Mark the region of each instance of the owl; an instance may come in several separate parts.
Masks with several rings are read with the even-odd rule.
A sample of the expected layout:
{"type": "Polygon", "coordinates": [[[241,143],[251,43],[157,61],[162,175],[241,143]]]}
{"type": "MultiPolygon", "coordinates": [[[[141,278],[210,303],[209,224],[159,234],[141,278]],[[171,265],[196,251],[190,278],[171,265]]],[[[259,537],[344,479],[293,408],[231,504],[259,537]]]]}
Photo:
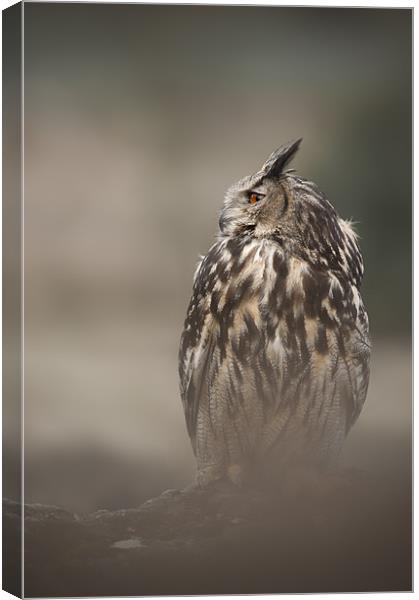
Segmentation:
{"type": "Polygon", "coordinates": [[[180,343],[179,358],[180,388],[187,428],[197,462],[197,480],[202,486],[224,477],[241,484],[253,470],[261,469],[265,463],[281,466],[303,464],[322,469],[335,465],[346,436],[360,414],[368,389],[370,348],[367,313],[360,294],[363,261],[352,224],[338,216],[336,210],[314,183],[286,168],[299,148],[301,138],[274,151],[256,174],[245,177],[227,191],[220,215],[216,241],[199,263],[194,276],[193,290],[180,343]]]}

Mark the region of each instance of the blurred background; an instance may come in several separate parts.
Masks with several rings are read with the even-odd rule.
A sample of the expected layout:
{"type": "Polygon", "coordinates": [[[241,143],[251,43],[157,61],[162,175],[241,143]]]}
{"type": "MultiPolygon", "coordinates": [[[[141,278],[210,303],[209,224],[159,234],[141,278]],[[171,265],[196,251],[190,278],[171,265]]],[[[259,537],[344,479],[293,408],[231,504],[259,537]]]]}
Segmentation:
{"type": "Polygon", "coordinates": [[[356,220],[366,264],[363,292],[369,311],[374,348],[370,390],[365,409],[347,442],[343,459],[350,468],[410,470],[411,362],[411,14],[410,10],[58,4],[25,3],[25,501],[58,504],[78,511],[134,506],[168,488],[188,485],[195,472],[178,391],[177,350],[197,259],[212,244],[224,191],[234,181],[257,170],[269,153],[281,143],[301,136],[305,139],[293,165],[301,175],[314,180],[333,202],[341,216],[356,220]]]}

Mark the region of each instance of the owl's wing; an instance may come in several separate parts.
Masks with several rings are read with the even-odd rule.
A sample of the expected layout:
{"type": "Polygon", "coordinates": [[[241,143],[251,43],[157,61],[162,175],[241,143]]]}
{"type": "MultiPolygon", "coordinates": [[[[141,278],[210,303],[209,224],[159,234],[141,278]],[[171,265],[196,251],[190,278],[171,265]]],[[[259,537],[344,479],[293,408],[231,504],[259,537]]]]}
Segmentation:
{"type": "Polygon", "coordinates": [[[195,348],[189,347],[185,354],[180,359],[183,363],[183,367],[180,367],[181,387],[181,395],[188,433],[191,439],[193,448],[195,448],[196,428],[198,411],[200,402],[205,394],[205,386],[208,379],[213,345],[211,335],[205,341],[195,348]]]}
{"type": "Polygon", "coordinates": [[[195,275],[192,296],[189,305],[180,344],[179,357],[180,390],[188,432],[194,449],[195,447],[196,426],[199,403],[203,395],[205,383],[208,379],[211,358],[213,351],[212,320],[209,307],[210,290],[212,285],[208,256],[199,263],[195,275]]]}
{"type": "MultiPolygon", "coordinates": [[[[321,441],[323,449],[327,455],[334,456],[338,453],[348,432],[356,421],[365,402],[369,379],[369,366],[370,350],[367,315],[360,299],[355,308],[350,301],[350,308],[345,314],[345,327],[338,321],[330,321],[327,328],[321,323],[321,318],[326,319],[326,311],[318,322],[313,319],[313,327],[300,337],[308,343],[308,351],[305,358],[301,347],[296,339],[290,349],[281,352],[283,363],[278,379],[280,386],[278,394],[278,401],[265,427],[263,444],[265,448],[273,447],[285,437],[292,434],[304,424],[304,429],[310,432],[310,438],[321,441]],[[322,338],[328,349],[326,353],[319,342],[322,338]]],[[[281,337],[279,334],[272,345],[277,349],[281,349],[281,337]]],[[[330,298],[325,298],[321,307],[328,307],[331,315],[330,298]]],[[[281,359],[278,353],[278,365],[281,359]]],[[[289,335],[292,341],[294,335],[289,335]]]]}
{"type": "Polygon", "coordinates": [[[350,360],[350,367],[352,387],[352,409],[349,415],[347,423],[347,433],[354,424],[359,416],[365,402],[369,383],[370,369],[370,355],[371,349],[368,328],[368,318],[363,305],[361,305],[354,332],[354,340],[350,360]]]}

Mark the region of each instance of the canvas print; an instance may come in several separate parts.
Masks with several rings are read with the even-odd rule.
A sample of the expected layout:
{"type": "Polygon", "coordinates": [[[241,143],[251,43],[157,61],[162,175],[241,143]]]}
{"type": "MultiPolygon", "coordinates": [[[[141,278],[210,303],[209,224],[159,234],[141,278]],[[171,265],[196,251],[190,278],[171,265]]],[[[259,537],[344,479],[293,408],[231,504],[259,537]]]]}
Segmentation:
{"type": "Polygon", "coordinates": [[[411,591],[412,587],[411,410],[412,9],[396,9],[24,2],[3,11],[4,162],[3,213],[4,364],[3,409],[3,588],[21,597],[60,597],[411,591]]]}

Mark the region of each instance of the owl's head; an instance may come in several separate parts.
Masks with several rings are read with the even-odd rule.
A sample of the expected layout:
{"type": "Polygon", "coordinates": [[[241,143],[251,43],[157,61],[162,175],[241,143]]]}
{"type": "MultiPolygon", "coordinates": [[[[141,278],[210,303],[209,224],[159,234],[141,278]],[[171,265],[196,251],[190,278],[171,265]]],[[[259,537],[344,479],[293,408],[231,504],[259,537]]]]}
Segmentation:
{"type": "Polygon", "coordinates": [[[362,272],[362,262],[356,240],[356,235],[352,228],[351,223],[340,218],[334,208],[314,183],[298,176],[286,168],[296,153],[301,143],[301,138],[280,147],[272,153],[257,173],[244,178],[229,188],[226,194],[219,221],[220,237],[247,237],[273,240],[291,253],[300,256],[316,265],[339,270],[356,269],[356,280],[360,279],[362,272]]]}
{"type": "MultiPolygon", "coordinates": [[[[283,145],[272,153],[257,173],[245,177],[230,187],[227,191],[219,222],[221,235],[225,236],[250,235],[257,238],[267,238],[271,237],[285,239],[299,235],[298,221],[302,218],[305,208],[307,213],[311,211],[312,200],[318,205],[318,199],[325,200],[312,182],[305,182],[286,168],[296,153],[301,143],[301,138],[293,142],[283,145]],[[301,188],[302,183],[306,183],[306,188],[301,188]]],[[[333,211],[333,207],[326,201],[324,208],[333,211]]]]}
{"type": "Polygon", "coordinates": [[[286,168],[296,153],[301,143],[301,138],[280,147],[272,153],[257,173],[246,177],[231,186],[226,193],[224,205],[221,212],[219,223],[221,235],[232,236],[246,234],[259,238],[267,238],[280,235],[296,233],[293,226],[298,218],[297,209],[298,205],[307,200],[300,198],[300,194],[295,190],[296,177],[286,168]]]}

